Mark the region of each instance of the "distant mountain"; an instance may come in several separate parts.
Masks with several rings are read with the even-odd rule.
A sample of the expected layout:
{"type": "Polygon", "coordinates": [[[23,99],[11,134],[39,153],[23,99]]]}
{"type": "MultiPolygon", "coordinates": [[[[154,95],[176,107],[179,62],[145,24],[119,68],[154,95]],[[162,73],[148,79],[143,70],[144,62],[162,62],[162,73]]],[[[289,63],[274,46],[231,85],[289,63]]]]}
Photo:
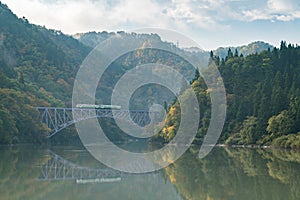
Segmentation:
{"type": "MultiPolygon", "coordinates": [[[[239,55],[243,54],[245,56],[252,54],[259,53],[269,49],[271,50],[275,47],[271,45],[262,41],[257,41],[246,45],[235,47],[220,47],[215,50],[213,50],[214,55],[221,57],[219,58],[224,58],[228,55],[228,51],[230,48],[233,54],[234,54],[237,49],[239,55]]],[[[80,33],[73,35],[73,37],[85,45],[86,45],[93,48],[98,44],[112,36],[114,36],[117,34],[125,34],[130,35],[130,34],[123,31],[116,32],[108,32],[105,31],[101,32],[94,32],[80,33]]],[[[204,57],[209,55],[209,51],[206,51],[197,47],[187,47],[181,49],[188,53],[204,57]]],[[[138,36],[144,35],[143,36],[143,38],[146,39],[151,40],[156,39],[156,43],[157,42],[163,43],[158,35],[154,34],[155,36],[148,34],[132,34],[138,36]]],[[[172,44],[172,46],[178,48],[175,44],[170,43],[166,43],[169,45],[172,44]]]]}
{"type": "Polygon", "coordinates": [[[227,56],[229,48],[232,52],[234,54],[237,49],[238,55],[242,54],[245,56],[252,54],[259,53],[266,50],[270,49],[271,50],[275,47],[271,45],[262,41],[255,41],[257,42],[253,42],[247,45],[240,46],[236,47],[220,47],[217,49],[213,51],[213,53],[221,58],[225,58],[227,56]]]}
{"type": "Polygon", "coordinates": [[[78,33],[72,36],[82,43],[90,47],[96,47],[96,45],[100,43],[106,39],[112,36],[116,35],[117,34],[113,32],[109,33],[105,31],[101,32],[98,33],[96,32],[78,33]]]}
{"type": "MultiPolygon", "coordinates": [[[[116,60],[109,68],[106,72],[108,72],[103,77],[103,81],[100,85],[101,89],[97,91],[96,98],[99,97],[99,101],[106,103],[110,102],[109,95],[108,95],[111,91],[111,86],[113,86],[119,78],[127,71],[131,69],[136,66],[144,64],[152,63],[156,63],[165,64],[171,66],[185,76],[186,79],[191,81],[195,75],[195,69],[189,64],[182,61],[175,55],[169,52],[184,53],[191,55],[195,55],[195,53],[188,52],[178,48],[175,44],[163,41],[158,34],[148,34],[128,33],[123,31],[113,32],[109,33],[105,31],[101,32],[97,32],[79,33],[72,36],[85,45],[92,47],[96,47],[98,44],[112,36],[118,36],[114,39],[118,40],[118,45],[122,46],[126,46],[128,41],[137,42],[141,47],[142,49],[131,52],[129,52],[121,58],[116,60]],[[160,48],[155,50],[150,51],[148,48],[143,48],[146,46],[153,46],[160,48]],[[159,49],[164,49],[169,51],[163,51],[159,49]]],[[[163,93],[155,93],[158,91],[152,91],[157,96],[153,99],[163,99],[167,102],[171,102],[174,98],[173,94],[171,95],[165,92],[163,93]]],[[[141,109],[143,108],[138,106],[145,106],[148,104],[139,102],[137,107],[134,109],[141,109]]],[[[140,90],[140,92],[136,95],[145,96],[145,90],[140,90]]],[[[205,53],[205,57],[208,58],[209,53],[205,53]]],[[[165,103],[163,101],[158,103],[165,103]]],[[[197,54],[198,58],[200,56],[197,54]]]]}
{"type": "Polygon", "coordinates": [[[186,47],[188,48],[184,48],[182,49],[188,52],[195,53],[207,53],[208,55],[208,52],[198,47],[186,47]]]}
{"type": "Polygon", "coordinates": [[[137,40],[141,42],[142,43],[152,44],[156,44],[157,45],[173,51],[182,51],[182,49],[179,49],[175,44],[167,42],[161,40],[160,36],[157,34],[150,34],[128,33],[123,31],[111,32],[101,31],[103,32],[96,32],[78,33],[72,36],[72,37],[76,39],[83,44],[90,47],[96,47],[98,44],[112,36],[118,36],[122,37],[122,41],[127,39],[132,40],[137,40]]]}

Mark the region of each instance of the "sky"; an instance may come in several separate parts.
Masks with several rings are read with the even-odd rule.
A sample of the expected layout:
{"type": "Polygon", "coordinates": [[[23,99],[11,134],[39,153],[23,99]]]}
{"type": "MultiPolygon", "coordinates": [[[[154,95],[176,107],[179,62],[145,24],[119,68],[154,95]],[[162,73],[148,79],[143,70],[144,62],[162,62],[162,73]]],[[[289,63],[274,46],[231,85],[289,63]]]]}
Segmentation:
{"type": "MultiPolygon", "coordinates": [[[[51,29],[61,30],[64,34],[70,34],[81,33],[91,31],[126,31],[131,32],[132,30],[144,28],[157,28],[173,30],[182,34],[192,39],[202,48],[206,50],[212,50],[218,47],[238,46],[250,43],[256,41],[264,41],[279,47],[280,41],[284,40],[288,43],[296,44],[300,44],[300,0],[21,0],[0,0],[1,2],[5,4],[19,17],[26,17],[30,23],[44,26],[51,29]]],[[[181,47],[185,44],[179,44],[181,47]]]]}

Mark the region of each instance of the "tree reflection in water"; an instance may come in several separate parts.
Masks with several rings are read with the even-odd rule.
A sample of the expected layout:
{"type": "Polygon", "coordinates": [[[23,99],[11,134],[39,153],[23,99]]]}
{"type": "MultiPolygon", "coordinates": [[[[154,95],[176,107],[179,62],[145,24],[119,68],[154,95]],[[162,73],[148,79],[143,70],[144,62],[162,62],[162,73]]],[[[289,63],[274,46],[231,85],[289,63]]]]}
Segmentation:
{"type": "MultiPolygon", "coordinates": [[[[37,178],[41,176],[41,165],[46,163],[52,158],[48,150],[40,147],[18,146],[20,147],[0,147],[0,153],[1,157],[0,164],[0,191],[1,195],[0,199],[97,199],[130,199],[201,199],[226,199],[230,200],[241,199],[258,199],[262,200],[267,199],[289,199],[296,200],[300,199],[300,152],[279,150],[263,149],[231,148],[220,148],[216,147],[208,156],[203,159],[198,159],[196,150],[192,148],[188,151],[178,160],[168,167],[158,172],[150,174],[139,174],[141,175],[128,174],[122,177],[121,181],[106,183],[93,183],[88,181],[87,184],[76,184],[76,180],[60,181],[37,181],[37,178]]],[[[79,166],[94,168],[105,168],[102,164],[92,158],[83,148],[54,148],[53,152],[65,159],[79,166]]]]}

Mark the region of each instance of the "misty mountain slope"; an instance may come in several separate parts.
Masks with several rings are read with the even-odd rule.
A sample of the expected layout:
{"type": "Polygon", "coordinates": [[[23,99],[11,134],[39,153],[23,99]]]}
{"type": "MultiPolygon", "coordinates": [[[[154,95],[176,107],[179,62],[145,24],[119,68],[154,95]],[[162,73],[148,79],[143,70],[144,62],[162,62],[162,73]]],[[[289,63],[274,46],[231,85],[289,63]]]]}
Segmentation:
{"type": "Polygon", "coordinates": [[[253,42],[247,45],[240,46],[236,47],[220,47],[213,51],[213,53],[221,58],[225,58],[227,55],[229,49],[231,49],[232,53],[234,54],[237,49],[238,55],[242,54],[245,56],[257,53],[268,50],[268,49],[273,50],[274,46],[271,45],[262,41],[255,41],[257,42],[253,42]]]}

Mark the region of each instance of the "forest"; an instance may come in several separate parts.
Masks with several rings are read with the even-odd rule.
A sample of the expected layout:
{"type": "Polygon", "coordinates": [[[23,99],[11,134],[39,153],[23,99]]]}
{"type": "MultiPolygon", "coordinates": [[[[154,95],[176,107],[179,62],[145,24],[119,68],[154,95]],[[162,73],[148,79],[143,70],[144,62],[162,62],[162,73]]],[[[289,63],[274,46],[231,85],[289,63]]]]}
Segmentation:
{"type": "Polygon", "coordinates": [[[39,114],[35,108],[37,106],[61,106],[70,105],[72,86],[74,78],[81,62],[88,53],[90,49],[71,37],[54,30],[49,30],[43,27],[30,24],[26,18],[19,18],[11,12],[6,5],[0,3],[0,104],[0,144],[25,143],[43,143],[48,130],[46,126],[42,124],[38,118],[39,114]]]}
{"type": "MultiPolygon", "coordinates": [[[[48,128],[39,121],[36,106],[48,106],[67,107],[71,106],[72,89],[75,77],[80,65],[95,44],[90,38],[86,44],[57,30],[52,30],[29,23],[25,17],[19,18],[11,12],[7,6],[0,2],[0,144],[31,143],[44,143],[48,128]]],[[[225,57],[223,50],[221,56],[214,52],[210,52],[210,61],[216,63],[221,74],[226,88],[227,106],[227,113],[226,120],[219,143],[231,145],[271,145],[276,147],[293,148],[300,148],[300,47],[282,41],[279,48],[270,48],[261,52],[244,55],[237,49],[233,50],[229,48],[225,57]]],[[[192,74],[188,64],[175,59],[167,53],[154,53],[146,49],[125,56],[122,61],[113,63],[110,76],[103,76],[103,89],[97,95],[100,101],[108,101],[106,96],[110,94],[112,89],[108,84],[114,84],[122,74],[132,66],[151,61],[157,63],[172,64],[180,73],[192,74]],[[141,62],[135,58],[147,51],[151,52],[151,57],[143,58],[141,62]]],[[[200,74],[196,73],[191,85],[199,100],[201,113],[198,132],[194,143],[201,143],[209,125],[210,115],[210,92],[200,74]]],[[[149,95],[165,96],[168,100],[166,107],[168,113],[165,126],[153,140],[168,142],[175,136],[180,120],[180,104],[175,100],[170,100],[172,96],[167,93],[161,94],[146,88],[138,96],[143,96],[146,90],[149,95]]],[[[173,44],[162,42],[157,34],[140,37],[147,42],[159,42],[171,49],[182,51],[173,44]]],[[[74,127],[54,139],[59,142],[76,138],[76,132],[74,127]]],[[[145,105],[144,99],[140,99],[136,106],[145,105]]],[[[105,122],[108,128],[114,129],[109,122],[105,122]]],[[[114,34],[105,32],[105,38],[114,34]]],[[[127,37],[137,37],[134,33],[127,37]]],[[[183,90],[182,95],[188,95],[183,90]]]]}
{"type": "MultiPolygon", "coordinates": [[[[216,63],[223,79],[226,90],[227,106],[227,114],[225,123],[219,143],[231,145],[270,145],[275,147],[296,148],[300,148],[300,51],[300,47],[296,45],[288,44],[282,40],[279,48],[269,49],[260,53],[244,56],[237,51],[233,52],[229,48],[227,56],[224,59],[216,56],[211,52],[211,61],[216,63]]],[[[210,116],[210,105],[209,88],[207,88],[202,77],[198,75],[192,84],[192,86],[197,95],[198,101],[201,102],[200,107],[202,113],[196,140],[195,143],[201,143],[206,133],[209,124],[210,116]]],[[[171,140],[176,132],[180,119],[180,106],[177,101],[174,105],[169,108],[167,124],[160,133],[159,138],[167,142],[171,140]]]]}

